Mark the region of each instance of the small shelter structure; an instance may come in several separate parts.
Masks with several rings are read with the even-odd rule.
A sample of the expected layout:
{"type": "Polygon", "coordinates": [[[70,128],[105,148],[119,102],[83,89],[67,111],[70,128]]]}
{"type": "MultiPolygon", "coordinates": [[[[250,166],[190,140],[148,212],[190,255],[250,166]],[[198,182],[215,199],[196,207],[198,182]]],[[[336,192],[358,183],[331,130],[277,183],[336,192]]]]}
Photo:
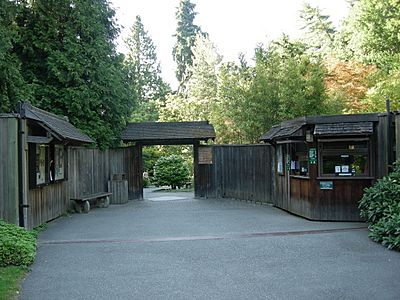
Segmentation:
{"type": "Polygon", "coordinates": [[[68,182],[68,147],[82,145],[94,142],[89,137],[71,124],[68,119],[45,111],[33,106],[29,102],[19,103],[17,113],[0,115],[1,141],[2,145],[0,150],[1,154],[1,167],[5,166],[0,172],[0,196],[2,200],[0,204],[0,217],[29,229],[55,218],[65,212],[69,207],[68,182]]]}
{"type": "Polygon", "coordinates": [[[208,121],[196,121],[192,122],[149,122],[129,123],[121,135],[121,139],[126,143],[134,143],[136,168],[140,171],[136,173],[136,177],[134,180],[136,186],[139,187],[140,194],[135,196],[138,198],[143,198],[143,180],[142,175],[143,171],[142,152],[142,146],[161,145],[193,145],[194,175],[195,195],[196,193],[196,187],[198,187],[199,173],[198,165],[199,159],[199,152],[201,152],[200,142],[203,141],[214,140],[216,136],[214,128],[208,121]]]}
{"type": "Polygon", "coordinates": [[[377,179],[387,174],[387,168],[394,156],[392,142],[394,135],[391,113],[387,114],[364,114],[303,117],[284,122],[271,128],[268,132],[261,136],[260,140],[271,144],[274,148],[275,174],[273,205],[306,218],[314,220],[360,221],[358,203],[362,196],[364,188],[369,187],[377,179]]]}

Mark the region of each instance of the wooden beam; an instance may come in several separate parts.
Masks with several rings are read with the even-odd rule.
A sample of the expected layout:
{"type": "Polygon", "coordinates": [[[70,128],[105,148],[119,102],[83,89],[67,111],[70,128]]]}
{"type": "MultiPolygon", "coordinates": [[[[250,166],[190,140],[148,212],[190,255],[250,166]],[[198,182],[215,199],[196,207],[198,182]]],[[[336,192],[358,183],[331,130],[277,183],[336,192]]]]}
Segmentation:
{"type": "Polygon", "coordinates": [[[199,169],[199,164],[198,166],[199,158],[199,141],[194,141],[193,144],[193,159],[194,177],[194,191],[195,197],[199,197],[199,173],[198,175],[199,169]]]}

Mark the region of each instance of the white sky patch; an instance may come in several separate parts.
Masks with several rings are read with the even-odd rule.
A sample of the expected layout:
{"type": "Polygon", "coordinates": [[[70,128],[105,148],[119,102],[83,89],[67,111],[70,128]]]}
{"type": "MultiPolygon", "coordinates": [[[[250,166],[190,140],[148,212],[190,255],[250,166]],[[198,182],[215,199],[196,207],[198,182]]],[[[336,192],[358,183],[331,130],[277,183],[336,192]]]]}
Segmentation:
{"type": "MultiPolygon", "coordinates": [[[[201,26],[202,30],[209,33],[211,41],[213,41],[225,61],[237,60],[239,53],[244,53],[249,61],[253,57],[256,44],[265,43],[279,37],[284,33],[295,38],[301,35],[300,29],[301,25],[299,19],[300,11],[304,2],[304,0],[190,0],[197,5],[195,10],[198,14],[195,19],[195,24],[201,26]]],[[[136,16],[140,15],[145,28],[148,32],[157,48],[157,54],[161,65],[163,78],[174,88],[178,85],[175,78],[175,64],[172,57],[172,51],[175,41],[174,36],[176,29],[175,12],[180,0],[144,0],[140,1],[130,0],[111,0],[111,4],[116,10],[117,23],[123,26],[118,43],[118,52],[127,53],[123,40],[127,38],[136,16]]],[[[339,26],[341,21],[347,16],[349,8],[346,0],[308,0],[312,6],[317,6],[322,9],[324,14],[330,15],[335,26],[339,26]]]]}

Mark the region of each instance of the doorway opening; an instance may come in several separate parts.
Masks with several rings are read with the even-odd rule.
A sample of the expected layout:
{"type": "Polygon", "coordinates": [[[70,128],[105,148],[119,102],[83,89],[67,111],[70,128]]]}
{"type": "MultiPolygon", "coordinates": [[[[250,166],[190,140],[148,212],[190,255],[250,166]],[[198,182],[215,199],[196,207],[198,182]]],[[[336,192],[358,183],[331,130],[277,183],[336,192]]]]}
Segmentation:
{"type": "MultiPolygon", "coordinates": [[[[213,126],[206,121],[198,121],[196,122],[151,122],[129,123],[122,134],[122,139],[125,143],[134,144],[134,175],[132,179],[132,184],[135,191],[134,196],[135,199],[143,199],[143,189],[146,183],[151,183],[150,178],[145,178],[152,176],[154,181],[159,185],[167,182],[160,181],[154,173],[155,159],[157,154],[167,154],[166,157],[175,155],[182,158],[184,163],[192,166],[192,180],[190,174],[188,179],[178,183],[171,182],[171,188],[192,186],[196,195],[196,189],[198,177],[198,153],[200,143],[215,139],[215,131],[213,126]],[[180,155],[173,154],[175,153],[180,152],[180,155]],[[190,162],[190,155],[192,159],[190,162]]],[[[175,160],[171,159],[173,167],[175,160]]]]}

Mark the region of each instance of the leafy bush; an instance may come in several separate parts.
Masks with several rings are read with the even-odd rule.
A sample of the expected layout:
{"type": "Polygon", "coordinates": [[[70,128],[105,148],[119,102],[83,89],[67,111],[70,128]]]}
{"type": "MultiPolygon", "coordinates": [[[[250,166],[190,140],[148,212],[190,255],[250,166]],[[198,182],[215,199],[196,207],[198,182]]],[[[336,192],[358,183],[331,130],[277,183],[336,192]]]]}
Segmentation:
{"type": "Polygon", "coordinates": [[[146,188],[150,186],[150,179],[147,177],[148,178],[144,177],[143,180],[143,187],[146,188]]]}
{"type": "Polygon", "coordinates": [[[154,167],[154,183],[159,186],[166,185],[171,185],[172,188],[180,187],[190,180],[190,173],[189,168],[187,163],[181,156],[173,155],[161,157],[157,162],[154,167]]]}
{"type": "Polygon", "coordinates": [[[37,231],[30,232],[22,228],[12,224],[7,223],[1,220],[0,221],[0,266],[2,267],[10,265],[21,266],[26,266],[32,264],[34,260],[36,253],[36,241],[37,231]]]}
{"type": "Polygon", "coordinates": [[[400,250],[400,163],[397,162],[393,171],[390,175],[378,180],[372,187],[366,189],[362,199],[360,202],[359,207],[361,210],[361,216],[366,218],[369,224],[370,236],[374,241],[381,243],[390,249],[400,250]]]}

